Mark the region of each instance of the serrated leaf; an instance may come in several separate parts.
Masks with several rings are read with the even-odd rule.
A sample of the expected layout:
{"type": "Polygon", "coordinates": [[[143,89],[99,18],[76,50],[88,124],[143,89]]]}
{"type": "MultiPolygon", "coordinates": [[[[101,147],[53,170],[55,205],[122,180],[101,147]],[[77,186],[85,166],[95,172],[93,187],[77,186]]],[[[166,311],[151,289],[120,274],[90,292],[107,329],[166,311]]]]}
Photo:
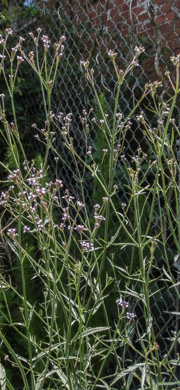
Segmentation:
{"type": "Polygon", "coordinates": [[[130,389],[131,383],[132,385],[133,375],[131,371],[128,376],[127,383],[127,389],[130,389]]]}
{"type": "Polygon", "coordinates": [[[34,304],[29,313],[28,321],[28,325],[30,325],[33,315],[35,306],[35,304],[34,304]]]}
{"type": "Polygon", "coordinates": [[[0,365],[0,384],[1,390],[6,390],[6,372],[3,366],[2,365],[1,363],[0,365]]]}
{"type": "Polygon", "coordinates": [[[145,389],[144,388],[146,376],[146,366],[145,364],[143,368],[142,366],[141,372],[142,370],[141,386],[141,390],[145,389]]]}
{"type": "Polygon", "coordinates": [[[168,273],[165,269],[164,265],[163,267],[163,271],[166,276],[168,279],[168,280],[172,282],[172,279],[168,273]]]}
{"type": "MultiPolygon", "coordinates": [[[[69,390],[68,380],[66,376],[60,368],[56,366],[54,366],[52,370],[48,372],[45,376],[45,378],[48,378],[54,375],[55,374],[60,378],[62,382],[65,387],[62,387],[67,389],[69,390]]],[[[41,376],[42,377],[40,377],[35,386],[35,390],[39,390],[41,387],[41,383],[43,379],[43,372],[41,376]]]]}
{"type": "Polygon", "coordinates": [[[7,242],[12,251],[16,254],[16,255],[20,260],[19,253],[16,246],[9,240],[7,240],[7,242]]]}
{"type": "Polygon", "coordinates": [[[92,314],[93,316],[95,314],[103,302],[105,298],[109,296],[109,294],[108,294],[104,296],[97,301],[97,303],[94,308],[92,314]]]}
{"type": "Polygon", "coordinates": [[[104,389],[111,390],[111,389],[105,381],[101,379],[102,380],[100,380],[103,385],[104,385],[104,389]]]}
{"type": "Polygon", "coordinates": [[[82,331],[81,338],[83,337],[86,337],[90,335],[90,334],[94,334],[100,332],[106,331],[110,329],[110,327],[97,327],[93,328],[90,328],[86,329],[83,333],[82,331]]]}
{"type": "Polygon", "coordinates": [[[112,385],[117,382],[117,381],[125,376],[131,372],[132,372],[139,368],[140,367],[142,367],[146,364],[144,363],[137,363],[139,364],[135,364],[131,366],[119,374],[118,374],[114,380],[111,384],[112,385]]]}
{"type": "Polygon", "coordinates": [[[161,382],[157,383],[157,386],[169,386],[176,385],[180,382],[178,381],[174,382],[161,382]]]}
{"type": "Polygon", "coordinates": [[[151,375],[151,380],[150,382],[150,378],[148,374],[146,377],[146,379],[149,385],[149,387],[151,382],[153,386],[153,390],[158,390],[158,386],[154,381],[151,375]]]}

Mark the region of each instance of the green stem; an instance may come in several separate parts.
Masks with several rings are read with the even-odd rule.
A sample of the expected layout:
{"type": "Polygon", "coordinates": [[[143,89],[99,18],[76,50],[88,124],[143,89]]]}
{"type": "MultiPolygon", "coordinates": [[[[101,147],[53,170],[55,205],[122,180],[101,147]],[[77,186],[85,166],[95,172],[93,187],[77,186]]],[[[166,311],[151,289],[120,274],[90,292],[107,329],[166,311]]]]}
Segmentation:
{"type": "Polygon", "coordinates": [[[19,257],[21,269],[22,286],[23,292],[24,302],[25,318],[26,324],[26,328],[28,343],[28,352],[30,363],[31,383],[31,389],[33,390],[35,385],[34,375],[33,370],[32,353],[31,336],[29,326],[30,325],[29,320],[29,313],[27,303],[27,299],[26,282],[24,268],[24,262],[26,257],[22,255],[22,252],[20,248],[21,246],[21,237],[22,221],[21,217],[22,213],[22,205],[20,202],[19,211],[18,231],[18,239],[19,253],[19,257]]]}

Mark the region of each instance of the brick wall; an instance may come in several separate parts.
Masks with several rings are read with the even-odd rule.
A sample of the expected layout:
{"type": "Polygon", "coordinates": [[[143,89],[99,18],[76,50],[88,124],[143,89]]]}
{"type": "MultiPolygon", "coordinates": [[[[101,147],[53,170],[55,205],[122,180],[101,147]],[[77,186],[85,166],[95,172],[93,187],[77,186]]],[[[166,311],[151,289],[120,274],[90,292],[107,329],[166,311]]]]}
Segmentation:
{"type": "Polygon", "coordinates": [[[139,37],[147,35],[156,43],[158,34],[161,36],[161,46],[165,47],[166,45],[176,53],[180,53],[180,0],[94,0],[60,0],[51,0],[46,5],[50,7],[52,6],[59,10],[61,16],[65,15],[70,17],[75,25],[88,22],[97,29],[101,26],[104,29],[110,33],[118,28],[123,36],[127,36],[133,32],[139,37]]]}

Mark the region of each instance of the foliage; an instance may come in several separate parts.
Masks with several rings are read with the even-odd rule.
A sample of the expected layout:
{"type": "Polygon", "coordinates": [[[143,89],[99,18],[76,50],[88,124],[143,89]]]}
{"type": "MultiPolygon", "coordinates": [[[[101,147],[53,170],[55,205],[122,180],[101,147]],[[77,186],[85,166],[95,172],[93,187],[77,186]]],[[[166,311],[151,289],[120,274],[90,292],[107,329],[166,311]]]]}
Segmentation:
{"type": "Polygon", "coordinates": [[[4,79],[10,102],[13,122],[9,122],[6,110],[6,98],[1,94],[0,114],[1,122],[1,136],[11,152],[11,160],[1,161],[1,165],[6,173],[6,179],[1,181],[5,189],[0,195],[3,259],[1,275],[0,337],[2,345],[1,351],[0,380],[1,387],[13,390],[20,388],[28,390],[57,389],[134,389],[136,385],[141,389],[162,390],[179,383],[177,376],[178,357],[172,361],[172,352],[176,349],[180,334],[179,329],[169,341],[169,350],[162,357],[161,342],[163,328],[157,329],[152,297],[156,296],[156,302],[161,300],[162,289],[166,300],[170,299],[167,283],[177,297],[179,294],[167,249],[167,223],[177,261],[180,251],[179,191],[178,180],[179,167],[174,145],[179,132],[173,114],[179,90],[179,76],[180,56],[171,58],[176,70],[176,85],[171,81],[170,73],[166,74],[174,94],[168,102],[158,102],[156,90],[161,84],[154,82],[146,86],[138,101],[126,116],[122,112],[119,102],[122,85],[138,63],[138,58],[144,52],[142,47],[137,48],[126,70],[119,70],[116,60],[116,53],[108,51],[117,79],[113,116],[108,115],[103,94],[97,91],[93,72],[88,60],[81,63],[97,101],[94,112],[83,111],[81,119],[83,126],[86,154],[84,158],[78,153],[71,135],[72,113],[53,113],[52,108],[52,93],[56,80],[58,69],[64,50],[64,35],[54,46],[55,53],[50,66],[49,54],[52,49],[52,44],[48,37],[43,35],[44,55],[42,61],[39,56],[40,27],[35,35],[30,33],[35,48],[28,56],[21,37],[15,48],[9,51],[7,43],[12,31],[7,28],[1,43],[1,75],[4,79]],[[29,65],[39,80],[44,110],[44,125],[42,129],[35,121],[32,126],[36,138],[45,147],[44,159],[40,155],[34,160],[29,162],[19,126],[19,113],[14,100],[18,84],[18,75],[22,67],[29,65]],[[57,167],[62,157],[55,145],[57,132],[64,147],[72,157],[74,169],[65,162],[78,188],[79,197],[75,199],[58,175],[53,181],[48,178],[48,167],[52,151],[55,155],[57,167]],[[138,150],[133,160],[126,156],[124,146],[126,134],[132,125],[131,119],[134,115],[142,126],[152,158],[148,160],[143,150],[138,150]],[[137,112],[141,103],[150,95],[154,105],[155,126],[147,121],[146,112],[137,112]],[[89,173],[91,179],[94,207],[90,210],[83,186],[89,173]],[[126,202],[118,202],[118,179],[122,175],[126,192],[126,202]],[[94,145],[89,145],[88,137],[92,121],[98,132],[94,145]],[[166,262],[163,266],[158,262],[158,254],[162,249],[166,262]],[[11,71],[7,78],[6,65],[11,71]],[[130,351],[134,357],[133,362],[129,357],[130,351]],[[154,229],[154,219],[159,221],[154,229]],[[173,208],[169,199],[174,199],[173,208]],[[8,62],[3,58],[6,52],[8,62]],[[162,201],[166,217],[162,211],[162,201]],[[8,259],[8,267],[4,259],[8,259]]]}

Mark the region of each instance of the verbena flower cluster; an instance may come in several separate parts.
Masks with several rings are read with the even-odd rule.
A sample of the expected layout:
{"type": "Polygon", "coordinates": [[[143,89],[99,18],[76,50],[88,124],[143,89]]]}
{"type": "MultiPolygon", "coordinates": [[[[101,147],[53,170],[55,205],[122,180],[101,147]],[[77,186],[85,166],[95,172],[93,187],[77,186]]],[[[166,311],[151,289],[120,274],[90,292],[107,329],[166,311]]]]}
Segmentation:
{"type": "MultiPolygon", "coordinates": [[[[116,301],[117,305],[126,310],[129,306],[129,302],[128,301],[124,301],[120,298],[116,299],[116,301]]],[[[132,312],[126,312],[126,318],[129,320],[137,318],[136,314],[132,312]]]]}

